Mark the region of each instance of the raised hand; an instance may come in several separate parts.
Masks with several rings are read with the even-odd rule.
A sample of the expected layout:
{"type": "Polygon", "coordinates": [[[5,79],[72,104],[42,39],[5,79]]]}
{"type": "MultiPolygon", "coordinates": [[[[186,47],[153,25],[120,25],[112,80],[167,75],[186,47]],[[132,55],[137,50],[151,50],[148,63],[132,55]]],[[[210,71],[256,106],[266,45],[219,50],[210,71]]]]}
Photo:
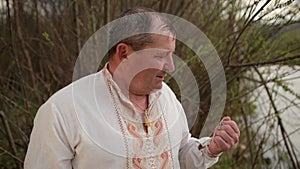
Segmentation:
{"type": "Polygon", "coordinates": [[[239,140],[240,135],[240,131],[237,125],[234,121],[233,122],[229,116],[223,118],[219,125],[215,128],[213,137],[212,138],[208,147],[208,154],[213,157],[218,155],[218,154],[228,150],[234,146],[239,140]]]}

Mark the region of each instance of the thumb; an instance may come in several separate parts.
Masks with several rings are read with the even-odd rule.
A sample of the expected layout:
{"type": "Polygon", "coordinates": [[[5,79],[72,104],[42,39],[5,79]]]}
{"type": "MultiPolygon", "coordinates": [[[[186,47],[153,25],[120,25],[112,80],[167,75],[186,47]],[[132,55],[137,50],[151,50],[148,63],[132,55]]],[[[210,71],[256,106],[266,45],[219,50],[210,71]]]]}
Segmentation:
{"type": "Polygon", "coordinates": [[[225,116],[224,118],[223,116],[223,121],[231,121],[231,118],[229,116],[225,116]]]}

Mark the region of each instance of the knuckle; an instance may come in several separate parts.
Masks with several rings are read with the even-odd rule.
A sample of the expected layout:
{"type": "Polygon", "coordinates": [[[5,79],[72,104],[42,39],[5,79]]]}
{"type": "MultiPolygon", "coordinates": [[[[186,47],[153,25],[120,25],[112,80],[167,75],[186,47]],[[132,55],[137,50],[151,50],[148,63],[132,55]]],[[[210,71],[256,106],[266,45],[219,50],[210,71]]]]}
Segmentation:
{"type": "Polygon", "coordinates": [[[224,130],[228,131],[230,129],[229,125],[224,125],[223,128],[224,130]]]}
{"type": "Polygon", "coordinates": [[[222,141],[222,138],[220,136],[216,136],[215,140],[219,145],[222,141]]]}
{"type": "Polygon", "coordinates": [[[235,139],[237,143],[239,140],[239,136],[236,136],[235,139]]]}
{"type": "Polygon", "coordinates": [[[220,136],[218,135],[216,136],[215,137],[215,141],[219,141],[220,140],[220,136]]]}
{"type": "Polygon", "coordinates": [[[224,130],[223,130],[221,131],[220,132],[222,136],[223,136],[227,134],[228,133],[224,130]]]}
{"type": "Polygon", "coordinates": [[[234,146],[235,142],[234,140],[231,140],[231,145],[230,143],[231,147],[234,146]]]}

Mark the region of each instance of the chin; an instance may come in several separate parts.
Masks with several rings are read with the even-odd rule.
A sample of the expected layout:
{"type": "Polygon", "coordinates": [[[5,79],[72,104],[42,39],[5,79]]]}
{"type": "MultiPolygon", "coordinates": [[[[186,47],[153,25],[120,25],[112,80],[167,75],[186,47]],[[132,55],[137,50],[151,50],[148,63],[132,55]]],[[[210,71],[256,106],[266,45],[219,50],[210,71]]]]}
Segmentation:
{"type": "Polygon", "coordinates": [[[163,86],[163,84],[161,83],[157,84],[156,84],[154,88],[155,89],[161,89],[163,86]]]}

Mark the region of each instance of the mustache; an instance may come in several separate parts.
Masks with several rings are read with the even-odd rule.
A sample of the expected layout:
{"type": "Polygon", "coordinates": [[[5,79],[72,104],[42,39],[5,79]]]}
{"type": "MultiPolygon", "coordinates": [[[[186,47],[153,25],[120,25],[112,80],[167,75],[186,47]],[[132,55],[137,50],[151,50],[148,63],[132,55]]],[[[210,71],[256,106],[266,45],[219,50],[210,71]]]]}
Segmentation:
{"type": "Polygon", "coordinates": [[[166,72],[165,71],[161,71],[157,73],[156,76],[162,76],[166,75],[166,72]]]}

